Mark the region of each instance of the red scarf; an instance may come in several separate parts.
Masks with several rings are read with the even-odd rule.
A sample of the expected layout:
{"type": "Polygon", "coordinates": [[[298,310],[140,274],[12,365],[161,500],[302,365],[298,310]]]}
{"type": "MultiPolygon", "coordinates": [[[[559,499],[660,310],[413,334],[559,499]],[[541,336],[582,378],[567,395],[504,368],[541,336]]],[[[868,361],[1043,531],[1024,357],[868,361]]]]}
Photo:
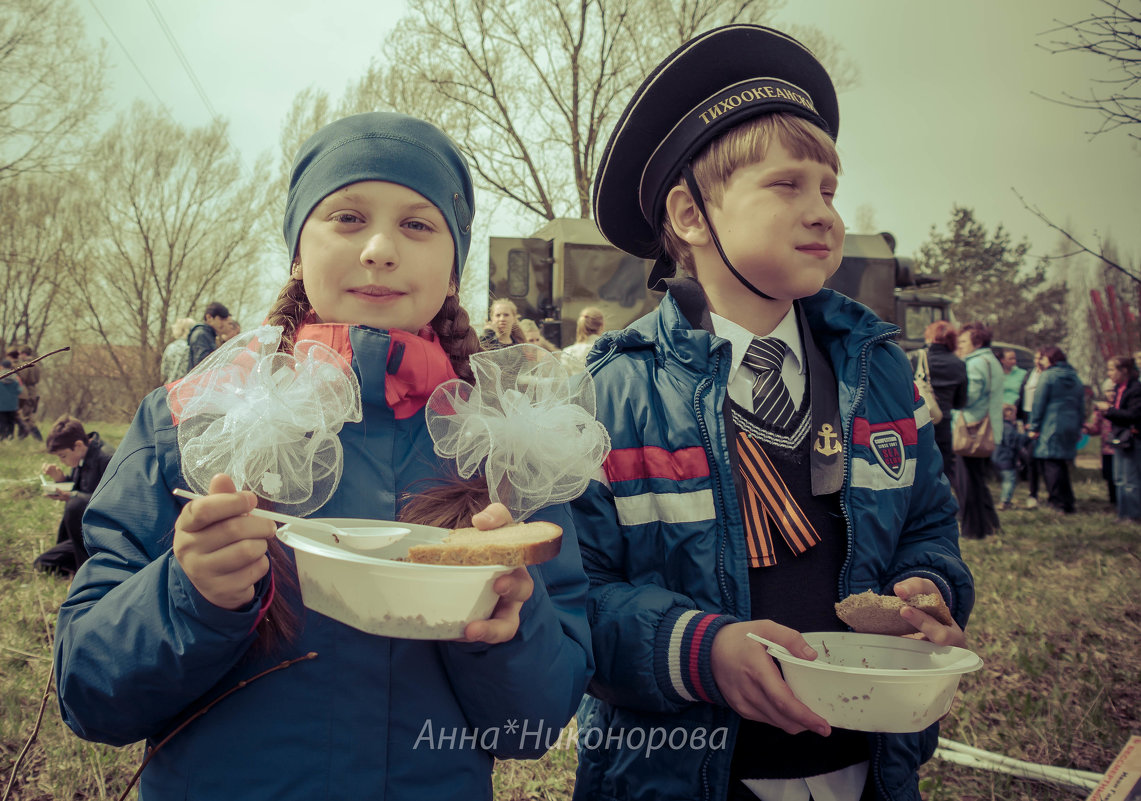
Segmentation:
{"type": "MultiPolygon", "coordinates": [[[[386,360],[388,373],[385,383],[385,399],[394,412],[396,419],[407,419],[423,408],[434,389],[446,381],[457,378],[450,360],[432,329],[426,326],[418,335],[400,330],[391,330],[389,352],[386,360]]],[[[331,347],[351,363],[353,354],[349,334],[351,326],[343,324],[328,324],[307,322],[298,329],[295,335],[295,341],[306,339],[318,341],[331,347]]]]}
{"type": "MultiPolygon", "coordinates": [[[[385,400],[394,412],[396,419],[408,419],[424,407],[432,391],[441,384],[457,377],[450,360],[432,329],[426,326],[418,335],[399,330],[390,330],[390,345],[386,360],[385,400]]],[[[350,326],[345,324],[312,322],[312,317],[295,331],[294,341],[311,340],[327,345],[352,364],[353,353],[350,338],[350,326]]],[[[194,392],[194,387],[187,385],[184,378],[167,386],[173,421],[177,424],[181,415],[180,393],[194,392]]]]}

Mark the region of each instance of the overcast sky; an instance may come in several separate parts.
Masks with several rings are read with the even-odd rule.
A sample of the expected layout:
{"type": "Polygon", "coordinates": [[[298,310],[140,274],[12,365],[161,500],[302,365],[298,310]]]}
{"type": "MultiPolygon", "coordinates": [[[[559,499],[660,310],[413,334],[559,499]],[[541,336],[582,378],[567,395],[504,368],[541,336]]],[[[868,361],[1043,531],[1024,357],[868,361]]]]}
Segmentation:
{"type": "MultiPolygon", "coordinates": [[[[957,0],[939,3],[898,0],[790,0],[774,22],[816,25],[841,45],[861,70],[860,84],[840,95],[842,178],[837,205],[851,227],[860,222],[860,207],[870,208],[876,229],[894,232],[902,255],[912,254],[927,237],[932,224],[944,228],[954,203],[969,206],[990,230],[1001,222],[1018,238],[1029,237],[1033,254],[1051,251],[1059,237],[1025,209],[1012,190],[1092,243],[1097,235],[1113,237],[1127,263],[1141,263],[1141,226],[1138,222],[1141,152],[1123,130],[1090,137],[1100,121],[1094,114],[1057,105],[1034,95],[1086,94],[1092,79],[1105,76],[1104,61],[1084,55],[1051,55],[1036,45],[1047,42],[1041,34],[1098,6],[1094,0],[957,0]]],[[[216,113],[230,120],[231,138],[249,165],[264,151],[277,155],[279,126],[296,94],[310,85],[326,89],[336,98],[363,73],[406,6],[398,0],[380,0],[346,5],[314,0],[132,0],[76,0],[92,37],[105,40],[112,63],[112,104],[123,109],[136,99],[164,103],[179,122],[201,126],[210,114],[169,43],[151,6],[157,7],[216,113]]],[[[527,233],[485,218],[476,235],[527,233]]]]}

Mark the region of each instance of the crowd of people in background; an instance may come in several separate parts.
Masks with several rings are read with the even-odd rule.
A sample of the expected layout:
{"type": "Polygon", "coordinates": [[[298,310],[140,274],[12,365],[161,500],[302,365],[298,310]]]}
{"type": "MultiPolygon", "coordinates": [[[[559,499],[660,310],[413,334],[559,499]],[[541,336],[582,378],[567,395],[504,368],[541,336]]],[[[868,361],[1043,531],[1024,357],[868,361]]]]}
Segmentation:
{"type": "Polygon", "coordinates": [[[484,325],[484,331],[480,338],[481,347],[487,351],[527,343],[537,345],[558,355],[562,363],[572,375],[586,370],[586,358],[596,340],[606,330],[604,314],[600,309],[590,306],[583,308],[577,317],[575,342],[561,349],[544,337],[536,321],[520,317],[515,303],[511,299],[502,298],[492,301],[489,310],[489,319],[484,325]]]}
{"type": "Polygon", "coordinates": [[[1044,507],[1063,515],[1075,512],[1075,500],[1070,471],[1083,435],[1100,437],[1101,471],[1106,483],[1108,500],[1114,504],[1120,521],[1141,522],[1141,445],[1134,444],[1134,436],[1141,437],[1141,384],[1137,377],[1141,353],[1110,358],[1100,395],[1087,413],[1087,390],[1061,348],[1049,345],[1036,350],[1032,369],[1020,368],[1016,349],[992,347],[992,329],[980,322],[967,322],[957,329],[948,321],[937,321],[926,327],[925,336],[929,379],[943,419],[934,425],[935,439],[944,459],[944,472],[960,503],[960,534],[965,538],[984,538],[1001,530],[998,512],[1015,508],[1014,493],[1020,479],[1027,484],[1026,508],[1038,508],[1040,488],[1045,491],[1044,507]],[[986,418],[995,443],[990,455],[955,453],[955,425],[977,425],[986,418]],[[1001,481],[999,501],[996,506],[989,483],[996,477],[1001,481]]]}
{"type": "Polygon", "coordinates": [[[222,303],[212,302],[207,306],[202,323],[197,323],[190,317],[177,319],[171,329],[172,339],[164,350],[161,360],[160,373],[164,384],[168,384],[181,378],[221,345],[241,332],[241,326],[222,303]]]}

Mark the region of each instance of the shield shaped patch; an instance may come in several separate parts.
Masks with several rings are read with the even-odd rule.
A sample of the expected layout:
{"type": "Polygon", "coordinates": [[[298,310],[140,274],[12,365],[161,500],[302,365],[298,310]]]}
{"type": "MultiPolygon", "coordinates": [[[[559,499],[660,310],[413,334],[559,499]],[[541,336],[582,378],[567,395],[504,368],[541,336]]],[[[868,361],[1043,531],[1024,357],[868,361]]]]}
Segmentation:
{"type": "Polygon", "coordinates": [[[894,430],[884,430],[872,434],[870,438],[870,445],[877,461],[889,475],[897,481],[902,478],[904,469],[904,446],[901,434],[894,430]]]}

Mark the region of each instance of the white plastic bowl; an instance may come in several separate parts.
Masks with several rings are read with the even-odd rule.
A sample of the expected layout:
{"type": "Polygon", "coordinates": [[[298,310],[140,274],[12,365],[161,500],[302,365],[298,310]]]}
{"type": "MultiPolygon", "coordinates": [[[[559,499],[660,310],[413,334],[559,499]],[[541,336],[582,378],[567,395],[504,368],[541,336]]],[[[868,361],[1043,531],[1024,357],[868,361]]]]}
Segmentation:
{"type": "Polygon", "coordinates": [[[980,669],[982,659],[969,650],[901,637],[847,632],[803,633],[804,639],[819,653],[816,660],[808,661],[779,650],[769,651],[780,663],[786,681],[798,699],[835,727],[870,732],[913,732],[922,730],[949,713],[961,675],[980,669]]]}
{"type": "MultiPolygon", "coordinates": [[[[396,525],[411,532],[391,544],[375,550],[354,550],[348,542],[337,542],[323,530],[294,522],[277,529],[278,540],[294,549],[304,606],[367,633],[399,638],[439,640],[461,638],[467,623],[489,617],[499,599],[492,588],[495,579],[511,570],[504,566],[443,566],[394,561],[406,555],[410,545],[438,542],[447,534],[447,530],[401,523],[396,525]]],[[[344,530],[378,528],[377,521],[323,517],[322,521],[344,530]]]]}
{"type": "Polygon", "coordinates": [[[42,483],[41,488],[42,494],[49,495],[64,493],[69,493],[74,490],[74,482],[64,481],[66,482],[50,482],[42,483]]]}

